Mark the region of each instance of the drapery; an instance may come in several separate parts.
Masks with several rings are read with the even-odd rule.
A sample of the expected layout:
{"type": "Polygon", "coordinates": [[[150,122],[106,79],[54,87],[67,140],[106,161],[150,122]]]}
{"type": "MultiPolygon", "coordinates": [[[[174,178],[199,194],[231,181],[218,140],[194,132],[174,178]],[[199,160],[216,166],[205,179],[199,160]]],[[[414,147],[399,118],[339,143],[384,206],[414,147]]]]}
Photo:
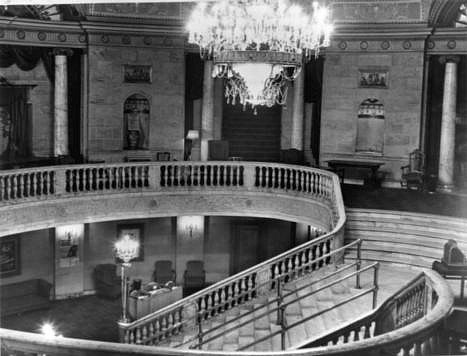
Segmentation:
{"type": "Polygon", "coordinates": [[[54,62],[53,55],[50,54],[50,49],[46,48],[29,46],[22,46],[2,45],[0,48],[0,68],[4,68],[16,64],[19,69],[26,71],[34,69],[39,63],[41,59],[49,79],[53,84],[54,78],[54,62]]]}
{"type": "Polygon", "coordinates": [[[16,88],[11,88],[8,96],[9,116],[8,124],[6,128],[7,140],[6,150],[3,153],[1,158],[11,162],[16,160],[18,158],[29,157],[31,150],[29,136],[30,114],[27,102],[27,87],[18,87],[16,88]]]}

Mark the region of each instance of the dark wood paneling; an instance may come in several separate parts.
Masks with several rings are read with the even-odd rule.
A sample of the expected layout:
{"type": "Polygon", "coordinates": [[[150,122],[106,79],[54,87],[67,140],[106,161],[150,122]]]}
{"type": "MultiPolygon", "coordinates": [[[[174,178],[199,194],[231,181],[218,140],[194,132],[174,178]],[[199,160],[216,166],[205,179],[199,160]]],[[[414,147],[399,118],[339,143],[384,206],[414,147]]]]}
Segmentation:
{"type": "Polygon", "coordinates": [[[229,148],[230,156],[238,156],[250,161],[278,161],[280,157],[281,114],[281,107],[276,105],[271,108],[263,107],[257,107],[257,115],[249,106],[243,111],[243,106],[226,104],[223,110],[223,126],[222,133],[223,139],[229,141],[229,148]]]}

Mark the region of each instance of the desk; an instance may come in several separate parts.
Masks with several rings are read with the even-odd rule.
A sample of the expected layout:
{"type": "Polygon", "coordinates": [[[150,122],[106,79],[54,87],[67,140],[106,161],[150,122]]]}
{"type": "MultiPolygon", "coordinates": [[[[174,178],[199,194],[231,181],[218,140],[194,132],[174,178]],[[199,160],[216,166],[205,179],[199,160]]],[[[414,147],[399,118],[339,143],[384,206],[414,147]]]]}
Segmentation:
{"type": "Polygon", "coordinates": [[[183,298],[183,288],[180,286],[175,286],[170,290],[166,288],[162,288],[147,292],[143,294],[132,296],[129,297],[129,305],[128,309],[131,320],[136,320],[142,318],[142,317],[162,308],[175,302],[183,298]]]}
{"type": "Polygon", "coordinates": [[[334,170],[339,170],[339,168],[343,170],[343,175],[342,180],[344,180],[345,174],[345,168],[357,168],[370,169],[371,172],[370,176],[369,181],[371,185],[376,187],[378,185],[377,172],[380,166],[384,165],[386,163],[379,161],[365,161],[343,160],[330,160],[326,163],[334,170]]]}

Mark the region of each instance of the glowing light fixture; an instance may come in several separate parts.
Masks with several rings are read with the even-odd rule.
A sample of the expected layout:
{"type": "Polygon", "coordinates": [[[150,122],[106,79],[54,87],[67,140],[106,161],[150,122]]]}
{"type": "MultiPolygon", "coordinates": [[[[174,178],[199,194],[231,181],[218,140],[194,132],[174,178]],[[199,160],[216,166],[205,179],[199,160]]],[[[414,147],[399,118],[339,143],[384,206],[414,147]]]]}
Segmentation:
{"type": "Polygon", "coordinates": [[[120,322],[123,323],[128,323],[129,321],[127,314],[127,305],[128,283],[128,279],[125,275],[125,267],[130,267],[131,265],[130,261],[137,257],[139,252],[140,245],[137,240],[132,238],[128,235],[124,235],[123,237],[114,244],[115,251],[118,258],[122,260],[121,267],[121,279],[122,301],[122,316],[120,322]]]}
{"type": "Polygon", "coordinates": [[[220,1],[198,3],[194,9],[188,22],[189,42],[199,45],[202,57],[213,59],[215,65],[213,76],[228,78],[224,92],[228,102],[235,104],[237,100],[243,105],[265,105],[269,107],[275,104],[285,104],[287,91],[284,85],[286,80],[293,80],[298,74],[304,61],[309,59],[312,55],[318,56],[321,47],[329,46],[332,27],[328,9],[315,2],[309,12],[286,0],[218,0],[220,1]]]}
{"type": "Polygon", "coordinates": [[[62,335],[59,335],[54,326],[52,323],[45,322],[41,327],[40,331],[45,337],[49,338],[62,337],[62,335]]]}

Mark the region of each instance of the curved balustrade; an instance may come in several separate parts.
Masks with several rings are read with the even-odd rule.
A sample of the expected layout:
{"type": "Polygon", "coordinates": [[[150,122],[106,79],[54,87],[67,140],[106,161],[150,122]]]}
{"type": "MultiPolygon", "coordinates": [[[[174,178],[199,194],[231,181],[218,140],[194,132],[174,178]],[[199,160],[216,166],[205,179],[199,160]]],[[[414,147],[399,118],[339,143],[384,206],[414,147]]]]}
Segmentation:
{"type": "Polygon", "coordinates": [[[360,319],[311,342],[305,343],[296,348],[311,349],[315,350],[312,355],[364,355],[397,354],[418,356],[443,353],[443,323],[453,307],[454,299],[453,295],[445,280],[435,272],[426,270],[401,289],[377,308],[360,319]]]}
{"type": "MultiPolygon", "coordinates": [[[[299,272],[315,259],[341,247],[345,216],[338,178],[331,173],[306,167],[252,162],[152,162],[92,165],[60,166],[0,172],[0,216],[5,223],[0,229],[0,236],[24,230],[33,212],[39,211],[35,219],[49,220],[43,226],[53,226],[57,221],[58,210],[67,219],[71,219],[66,213],[83,221],[95,212],[88,209],[89,202],[121,197],[122,212],[129,213],[131,208],[123,203],[134,195],[140,200],[147,196],[170,197],[171,201],[181,195],[191,199],[195,196],[202,196],[212,205],[216,200],[208,200],[211,195],[218,198],[226,195],[230,201],[243,194],[245,205],[236,206],[234,213],[258,216],[272,204],[283,204],[272,216],[312,224],[320,219],[330,232],[317,239],[288,251],[267,262],[223,282],[221,287],[216,285],[196,296],[192,303],[179,308],[173,306],[147,317],[155,322],[141,328],[130,325],[135,331],[122,333],[127,342],[144,343],[156,327],[165,332],[176,332],[186,316],[204,307],[207,311],[217,310],[211,306],[234,304],[253,296],[255,283],[260,284],[266,279],[299,272]],[[81,216],[74,211],[62,212],[60,208],[71,201],[73,206],[82,204],[85,211],[81,216]],[[253,205],[266,196],[271,198],[249,209],[253,205]],[[161,314],[168,312],[159,321],[154,317],[161,314]],[[317,209],[315,215],[308,213],[309,209],[317,209]],[[16,219],[17,212],[22,213],[21,220],[16,219]]],[[[415,283],[403,288],[399,294],[370,314],[347,327],[361,332],[350,334],[342,328],[331,336],[331,342],[341,339],[345,343],[295,351],[304,355],[347,355],[376,354],[386,350],[402,351],[406,355],[412,352],[417,355],[437,345],[440,324],[452,307],[453,299],[445,282],[435,273],[427,271],[415,283]],[[362,340],[349,343],[351,337],[362,340]]],[[[65,354],[84,355],[166,355],[189,355],[200,351],[170,349],[136,344],[120,344],[64,338],[47,339],[40,335],[4,329],[0,329],[1,346],[13,354],[17,351],[61,355],[65,354]]],[[[198,213],[211,214],[205,205],[196,207],[198,213]]],[[[110,210],[105,213],[115,219],[121,218],[110,210]]],[[[202,354],[215,356],[216,352],[201,351],[202,354]]],[[[98,217],[86,221],[99,221],[103,216],[98,217]]],[[[232,212],[232,210],[218,210],[219,213],[232,212]]],[[[148,210],[148,205],[143,205],[141,209],[148,210]]],[[[153,216],[163,213],[156,211],[153,216]]],[[[150,200],[156,210],[154,201],[150,200]]]]}
{"type": "MultiPolygon", "coordinates": [[[[300,350],[281,351],[281,355],[299,355],[306,356],[329,355],[337,356],[399,354],[416,356],[442,353],[441,347],[443,334],[442,329],[443,322],[452,309],[454,298],[446,282],[437,273],[427,270],[420,275],[376,309],[358,320],[310,343],[303,344],[300,350]]],[[[172,349],[134,344],[121,344],[64,338],[46,338],[40,335],[5,329],[0,329],[1,344],[11,355],[17,352],[31,352],[50,355],[57,355],[71,354],[79,356],[89,356],[98,354],[102,356],[147,355],[171,355],[175,356],[202,355],[211,355],[236,356],[237,352],[221,352],[172,349]]],[[[273,355],[269,352],[246,352],[241,355],[273,355]]]]}
{"type": "Polygon", "coordinates": [[[346,218],[337,177],[329,172],[308,167],[256,162],[158,162],[76,165],[0,171],[0,216],[8,223],[0,226],[0,236],[53,226],[58,223],[93,222],[122,218],[141,218],[174,215],[190,215],[198,213],[209,215],[242,215],[259,216],[308,223],[326,231],[339,230],[346,218]],[[71,205],[69,199],[77,198],[71,205]],[[37,210],[39,202],[41,210],[37,210]]]}

